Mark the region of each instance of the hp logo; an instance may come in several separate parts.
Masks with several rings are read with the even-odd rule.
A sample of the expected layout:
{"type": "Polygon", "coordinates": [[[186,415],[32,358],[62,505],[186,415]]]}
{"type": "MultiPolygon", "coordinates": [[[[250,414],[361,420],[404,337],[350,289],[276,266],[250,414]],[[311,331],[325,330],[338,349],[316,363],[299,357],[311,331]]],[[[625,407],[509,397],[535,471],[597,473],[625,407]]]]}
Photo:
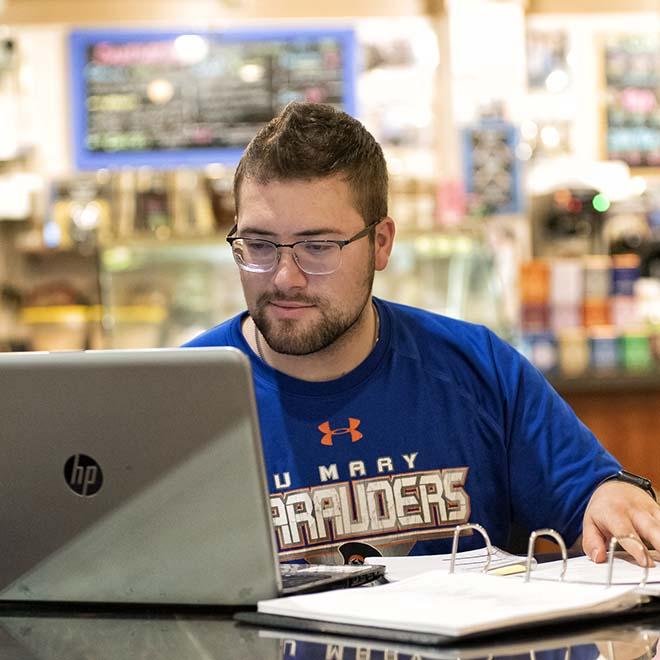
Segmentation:
{"type": "Polygon", "coordinates": [[[84,454],[77,454],[70,457],[66,462],[64,468],[64,475],[68,486],[77,494],[84,497],[89,497],[94,495],[101,489],[103,482],[103,476],[101,468],[94,459],[84,454]]]}

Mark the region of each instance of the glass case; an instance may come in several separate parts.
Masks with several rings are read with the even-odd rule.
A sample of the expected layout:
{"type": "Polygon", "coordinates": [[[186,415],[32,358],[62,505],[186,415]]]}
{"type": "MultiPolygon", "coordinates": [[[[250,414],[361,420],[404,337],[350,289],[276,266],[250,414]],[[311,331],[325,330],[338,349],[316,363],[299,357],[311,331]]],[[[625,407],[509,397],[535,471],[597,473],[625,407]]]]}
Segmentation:
{"type": "MultiPolygon", "coordinates": [[[[102,322],[106,347],[111,348],[160,347],[177,346],[204,330],[241,311],[245,307],[238,273],[227,244],[222,239],[208,239],[199,241],[130,243],[101,250],[101,274],[102,322]]],[[[391,260],[386,270],[375,275],[374,294],[385,299],[421,307],[453,317],[484,324],[506,338],[511,334],[503,310],[503,297],[493,253],[477,234],[433,232],[404,234],[397,238],[391,260]]]]}
{"type": "Polygon", "coordinates": [[[239,278],[228,245],[222,240],[206,240],[202,242],[146,242],[108,248],[102,251],[100,272],[105,343],[108,348],[159,347],[177,346],[204,330],[218,323],[241,310],[244,306],[239,278]]]}
{"type": "Polygon", "coordinates": [[[374,286],[375,295],[395,301],[419,307],[448,316],[486,325],[502,336],[508,337],[512,331],[504,310],[504,296],[494,253],[482,237],[478,233],[458,232],[425,232],[405,234],[397,237],[390,262],[386,270],[377,274],[374,286]]]}

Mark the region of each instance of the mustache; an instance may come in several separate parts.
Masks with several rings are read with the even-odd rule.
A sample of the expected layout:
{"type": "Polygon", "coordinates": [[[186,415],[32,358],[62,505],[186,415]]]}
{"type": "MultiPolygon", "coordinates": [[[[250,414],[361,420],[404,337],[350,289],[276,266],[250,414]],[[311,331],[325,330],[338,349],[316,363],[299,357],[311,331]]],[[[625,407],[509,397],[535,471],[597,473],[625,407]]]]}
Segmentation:
{"type": "Polygon", "coordinates": [[[320,298],[300,295],[288,295],[276,292],[265,293],[260,296],[257,301],[257,306],[263,306],[272,302],[285,302],[298,303],[308,305],[317,305],[323,302],[319,299],[320,298]]]}

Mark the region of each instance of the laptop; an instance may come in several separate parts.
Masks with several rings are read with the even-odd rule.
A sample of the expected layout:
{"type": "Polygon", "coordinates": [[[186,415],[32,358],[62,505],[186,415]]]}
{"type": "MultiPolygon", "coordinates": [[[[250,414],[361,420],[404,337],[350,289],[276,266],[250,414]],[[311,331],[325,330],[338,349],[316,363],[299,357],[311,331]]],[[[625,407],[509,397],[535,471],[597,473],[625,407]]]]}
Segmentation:
{"type": "Polygon", "coordinates": [[[292,587],[285,587],[276,553],[249,359],[234,348],[189,348],[0,354],[0,522],[0,601],[201,605],[254,605],[257,601],[289,593],[372,582],[384,573],[382,567],[288,567],[292,587]]]}

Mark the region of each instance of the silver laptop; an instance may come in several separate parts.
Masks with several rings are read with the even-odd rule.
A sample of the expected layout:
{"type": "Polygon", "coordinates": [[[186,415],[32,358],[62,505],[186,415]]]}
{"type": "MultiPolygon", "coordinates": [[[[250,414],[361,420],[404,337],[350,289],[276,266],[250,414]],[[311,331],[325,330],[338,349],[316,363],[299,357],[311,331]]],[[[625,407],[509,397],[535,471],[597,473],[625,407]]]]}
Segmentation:
{"type": "MultiPolygon", "coordinates": [[[[203,605],[245,605],[285,593],[276,553],[249,362],[243,354],[233,348],[202,348],[46,353],[0,354],[0,600],[203,605]]],[[[316,566],[294,571],[292,592],[338,584],[344,586],[374,580],[379,575],[356,567],[339,567],[321,574],[316,566]]]]}

